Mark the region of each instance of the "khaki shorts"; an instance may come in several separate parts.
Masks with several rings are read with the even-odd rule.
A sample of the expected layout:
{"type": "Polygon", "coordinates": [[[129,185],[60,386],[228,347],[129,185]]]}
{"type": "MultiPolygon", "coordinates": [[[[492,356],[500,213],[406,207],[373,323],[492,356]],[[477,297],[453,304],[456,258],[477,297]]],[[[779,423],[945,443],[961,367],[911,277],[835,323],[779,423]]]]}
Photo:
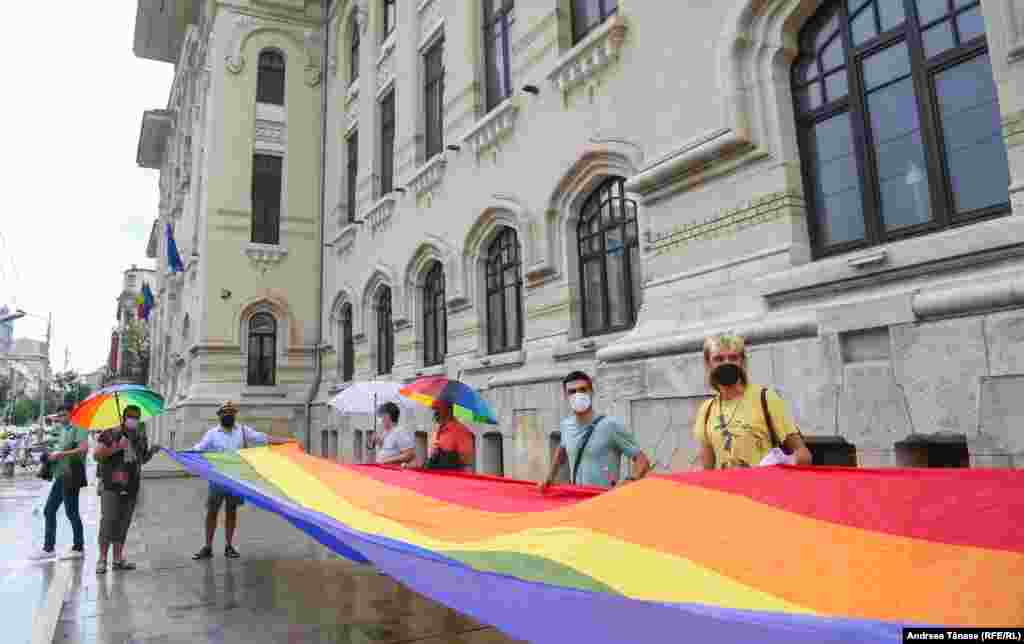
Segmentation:
{"type": "Polygon", "coordinates": [[[222,504],[225,504],[228,511],[235,511],[239,506],[244,505],[244,499],[238,496],[232,495],[223,488],[211,483],[209,486],[207,505],[208,510],[218,512],[222,504]]]}

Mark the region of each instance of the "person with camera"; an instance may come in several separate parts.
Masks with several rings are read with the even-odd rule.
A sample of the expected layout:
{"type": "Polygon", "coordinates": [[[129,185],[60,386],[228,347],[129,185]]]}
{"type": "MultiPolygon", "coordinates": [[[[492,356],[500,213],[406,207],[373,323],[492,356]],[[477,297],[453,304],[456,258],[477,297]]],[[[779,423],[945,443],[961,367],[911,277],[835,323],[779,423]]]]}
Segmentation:
{"type": "Polygon", "coordinates": [[[121,425],[113,430],[106,430],[98,435],[95,453],[102,484],[99,538],[99,557],[96,567],[97,575],[106,573],[110,546],[113,545],[113,556],[112,569],[126,571],[135,569],[135,565],[124,559],[124,543],[135,509],[141,485],[141,468],[160,448],[156,446],[150,447],[145,429],[140,420],[141,409],[134,405],[128,405],[123,409],[121,425]]]}
{"type": "Polygon", "coordinates": [[[40,473],[43,478],[51,477],[53,482],[43,512],[45,520],[44,543],[42,551],[34,557],[40,559],[55,556],[56,534],[56,514],[61,505],[64,505],[66,515],[72,527],[73,537],[73,544],[68,556],[72,558],[82,558],[84,551],[84,531],[79,511],[79,496],[81,488],[86,486],[85,457],[88,451],[88,433],[83,429],[72,426],[68,421],[68,409],[66,406],[59,409],[58,423],[60,428],[58,441],[59,451],[42,454],[43,467],[40,473]]]}
{"type": "Polygon", "coordinates": [[[778,462],[800,465],[811,465],[812,457],[784,401],[773,389],[750,383],[748,372],[748,358],[745,348],[745,340],[742,336],[725,334],[707,337],[704,346],[704,360],[708,383],[717,395],[703,403],[696,417],[693,430],[699,449],[699,458],[704,469],[722,469],[752,467],[778,462]],[[785,454],[784,461],[772,457],[779,453],[785,454]]]}

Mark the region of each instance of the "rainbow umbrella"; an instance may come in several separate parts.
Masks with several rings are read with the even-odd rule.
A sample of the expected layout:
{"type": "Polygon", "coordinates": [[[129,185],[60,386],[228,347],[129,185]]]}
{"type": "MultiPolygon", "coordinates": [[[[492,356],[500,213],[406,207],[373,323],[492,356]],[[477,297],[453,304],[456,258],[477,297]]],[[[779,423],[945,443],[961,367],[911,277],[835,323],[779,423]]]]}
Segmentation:
{"type": "Polygon", "coordinates": [[[100,431],[120,426],[122,409],[129,405],[136,405],[141,411],[141,419],[151,418],[163,412],[164,400],[160,395],[141,385],[124,384],[111,386],[98,390],[82,401],[71,411],[69,419],[71,424],[85,429],[100,431]]]}
{"type": "Polygon", "coordinates": [[[459,381],[442,376],[432,376],[419,379],[399,390],[399,394],[429,407],[433,407],[435,402],[446,402],[452,405],[453,416],[464,422],[498,425],[494,411],[475,389],[459,381]]]}

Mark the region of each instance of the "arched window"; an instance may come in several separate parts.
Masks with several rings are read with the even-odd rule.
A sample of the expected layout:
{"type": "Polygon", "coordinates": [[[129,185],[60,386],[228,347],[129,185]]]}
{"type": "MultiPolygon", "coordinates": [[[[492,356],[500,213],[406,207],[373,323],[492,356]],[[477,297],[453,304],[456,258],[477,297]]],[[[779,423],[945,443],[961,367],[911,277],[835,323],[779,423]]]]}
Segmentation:
{"type": "Polygon", "coordinates": [[[793,68],[792,78],[812,239],[817,257],[928,232],[1009,211],[1009,169],[979,1],[966,0],[851,0],[828,2],[800,32],[800,56],[793,68]]]}
{"type": "Polygon", "coordinates": [[[354,376],[354,355],[353,328],[352,307],[351,303],[346,303],[342,306],[340,318],[341,348],[342,382],[350,382],[354,376]]]}
{"type": "Polygon", "coordinates": [[[514,229],[506,227],[497,235],[488,248],[485,264],[486,294],[486,309],[488,353],[498,353],[515,350],[521,348],[522,328],[522,321],[520,313],[521,298],[520,256],[517,235],[514,229]]]}
{"type": "Polygon", "coordinates": [[[394,361],[394,342],[392,318],[392,307],[391,288],[382,285],[378,293],[376,301],[377,329],[377,356],[378,374],[390,374],[392,370],[394,361]]]}
{"type": "Polygon", "coordinates": [[[446,341],[446,317],[444,269],[441,263],[435,261],[426,275],[423,288],[424,354],[424,365],[429,366],[443,363],[447,352],[446,341]]]}
{"type": "Polygon", "coordinates": [[[353,17],[350,22],[349,30],[350,34],[349,78],[350,84],[358,80],[360,71],[360,58],[361,30],[357,20],[353,17]]]}
{"type": "Polygon", "coordinates": [[[616,177],[607,180],[588,197],[582,209],[578,224],[578,250],[582,303],[581,307],[583,335],[592,335],[626,329],[634,324],[639,303],[640,283],[636,213],[636,203],[625,197],[624,179],[616,177]]]}
{"type": "Polygon", "coordinates": [[[258,66],[257,89],[257,102],[284,106],[285,82],[285,61],[283,56],[279,51],[267,49],[260,52],[258,66]]]}
{"type": "Polygon", "coordinates": [[[248,356],[248,367],[247,384],[255,386],[271,386],[275,384],[276,359],[276,345],[277,323],[273,316],[268,313],[257,313],[249,321],[248,356]]]}

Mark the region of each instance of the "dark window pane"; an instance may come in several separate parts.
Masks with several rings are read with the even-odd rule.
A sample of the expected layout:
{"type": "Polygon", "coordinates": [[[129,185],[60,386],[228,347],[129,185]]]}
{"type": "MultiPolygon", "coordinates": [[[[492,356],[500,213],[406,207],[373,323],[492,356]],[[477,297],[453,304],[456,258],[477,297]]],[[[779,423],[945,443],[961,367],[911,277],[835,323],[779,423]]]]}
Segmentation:
{"type": "Polygon", "coordinates": [[[394,30],[396,23],[396,0],[382,0],[382,37],[385,38],[394,30]]]}
{"type": "Polygon", "coordinates": [[[926,57],[930,58],[951,49],[955,46],[954,36],[951,24],[948,20],[936,25],[924,31],[922,35],[925,53],[926,57]]]}
{"type": "Polygon", "coordinates": [[[251,196],[252,210],[251,241],[254,243],[279,244],[279,229],[282,180],[282,158],[270,155],[254,155],[251,196]]]}
{"type": "Polygon", "coordinates": [[[585,307],[585,331],[592,332],[605,328],[606,324],[604,316],[604,286],[602,274],[602,263],[598,261],[589,261],[584,264],[583,271],[585,307]]]}
{"type": "Polygon", "coordinates": [[[817,63],[815,59],[811,58],[803,58],[795,65],[795,77],[797,82],[801,84],[816,77],[817,75],[817,63]]]}
{"type": "Polygon", "coordinates": [[[948,10],[948,0],[917,0],[917,7],[920,23],[924,25],[940,18],[947,14],[948,10]]]}
{"type": "Polygon", "coordinates": [[[358,179],[358,132],[354,130],[348,138],[346,143],[347,151],[346,186],[347,212],[349,221],[356,221],[356,186],[358,179]]]}
{"type": "Polygon", "coordinates": [[[901,25],[905,20],[905,14],[902,0],[881,0],[876,3],[879,13],[882,30],[887,31],[895,28],[901,25]]]}
{"type": "Polygon", "coordinates": [[[259,54],[257,81],[257,102],[279,105],[284,105],[285,62],[282,53],[272,50],[265,50],[259,54]]]}
{"type": "Polygon", "coordinates": [[[361,32],[357,21],[353,19],[350,25],[350,40],[349,79],[350,83],[358,79],[359,75],[360,58],[359,54],[361,41],[361,32]]]}
{"type": "Polygon", "coordinates": [[[847,73],[845,70],[836,72],[826,78],[825,82],[827,94],[827,101],[831,102],[845,97],[848,93],[847,73]]]}
{"type": "Polygon", "coordinates": [[[617,327],[628,323],[633,312],[629,306],[631,294],[628,287],[628,267],[624,264],[627,258],[620,228],[615,228],[607,232],[606,239],[608,255],[607,265],[608,298],[610,318],[610,326],[617,327]]]}
{"type": "Polygon", "coordinates": [[[828,71],[845,65],[845,54],[842,43],[842,39],[837,36],[821,51],[820,57],[823,70],[828,71]]]}
{"type": "Polygon", "coordinates": [[[521,346],[520,331],[520,304],[519,291],[518,287],[509,287],[505,289],[505,317],[506,321],[505,334],[505,349],[510,350],[521,346]]]}
{"type": "Polygon", "coordinates": [[[873,7],[867,7],[854,17],[851,21],[851,30],[853,45],[858,46],[872,39],[877,36],[877,32],[873,7]]]}
{"type": "Polygon", "coordinates": [[[954,0],[954,9],[960,9],[969,6],[978,4],[980,0],[954,0]]]}
{"type": "Polygon", "coordinates": [[[393,90],[381,102],[381,143],[380,192],[379,197],[393,191],[395,119],[395,96],[393,90]]]}
{"type": "Polygon", "coordinates": [[[858,174],[854,153],[852,128],[849,113],[843,113],[815,125],[809,140],[810,155],[814,162],[812,173],[814,188],[814,208],[817,215],[823,245],[829,245],[863,238],[865,233],[858,174]]]}
{"type": "Polygon", "coordinates": [[[819,30],[815,37],[814,44],[815,51],[821,51],[831,38],[836,35],[839,29],[839,20],[838,11],[833,8],[831,18],[819,30]]]}
{"type": "Polygon", "coordinates": [[[996,89],[993,79],[988,55],[983,55],[935,75],[935,88],[939,103],[948,168],[954,195],[955,209],[958,214],[1010,202],[1008,188],[1010,181],[1007,152],[1003,139],[996,89]]]}
{"type": "Polygon", "coordinates": [[[975,7],[960,14],[957,18],[957,23],[960,36],[961,42],[966,42],[985,33],[985,26],[983,17],[981,13],[980,7],[975,7]]]}
{"type": "Polygon", "coordinates": [[[797,100],[801,111],[811,111],[823,105],[823,100],[820,82],[815,82],[806,87],[797,91],[797,100]]]}
{"type": "Polygon", "coordinates": [[[910,74],[910,62],[906,42],[901,42],[897,44],[865,58],[863,64],[863,73],[866,89],[871,89],[910,74]]]}
{"type": "Polygon", "coordinates": [[[895,228],[923,223],[932,218],[926,166],[913,84],[909,78],[867,96],[867,103],[874,140],[881,195],[882,217],[887,228],[895,228]]]}
{"type": "Polygon", "coordinates": [[[580,42],[588,33],[617,10],[617,0],[572,0],[573,38],[574,42],[580,42]]]}
{"type": "Polygon", "coordinates": [[[872,2],[874,0],[847,0],[847,7],[849,15],[854,15],[862,7],[872,2]]]}
{"type": "Polygon", "coordinates": [[[425,86],[424,90],[426,129],[425,146],[425,156],[428,160],[443,149],[443,81],[444,77],[443,60],[443,39],[431,47],[424,56],[425,72],[425,86]]]}

